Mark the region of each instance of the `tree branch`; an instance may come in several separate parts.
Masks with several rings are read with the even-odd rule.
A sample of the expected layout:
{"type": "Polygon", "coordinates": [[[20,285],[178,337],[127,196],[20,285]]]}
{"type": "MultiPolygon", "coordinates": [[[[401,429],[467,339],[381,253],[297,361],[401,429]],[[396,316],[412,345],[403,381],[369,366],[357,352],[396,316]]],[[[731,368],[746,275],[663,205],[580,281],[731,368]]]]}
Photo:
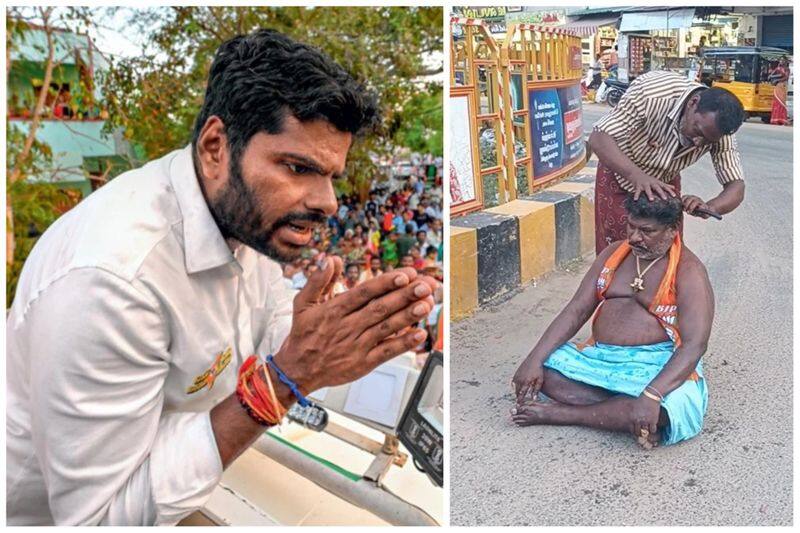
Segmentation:
{"type": "MultiPolygon", "coordinates": [[[[221,42],[225,40],[221,34],[220,34],[213,28],[204,23],[199,17],[193,17],[193,21],[203,30],[207,32],[213,36],[221,42]]],[[[181,7],[173,7],[172,8],[176,13],[180,14],[184,14],[186,9],[197,9],[192,7],[187,8],[181,7]]]]}
{"type": "Polygon", "coordinates": [[[437,74],[442,73],[444,69],[442,65],[441,67],[430,69],[419,71],[416,75],[420,77],[433,75],[437,74]]]}

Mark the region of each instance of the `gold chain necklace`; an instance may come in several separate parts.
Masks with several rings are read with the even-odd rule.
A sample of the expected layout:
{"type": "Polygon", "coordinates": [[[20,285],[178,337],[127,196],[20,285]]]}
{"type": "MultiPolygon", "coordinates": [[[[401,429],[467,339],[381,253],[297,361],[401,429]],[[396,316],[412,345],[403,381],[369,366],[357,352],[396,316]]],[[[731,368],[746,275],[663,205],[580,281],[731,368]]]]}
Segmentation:
{"type": "Polygon", "coordinates": [[[657,262],[663,257],[663,255],[658,258],[654,260],[642,271],[640,265],[640,260],[638,256],[636,256],[636,263],[637,275],[633,281],[630,285],[634,291],[634,292],[638,292],[644,290],[643,279],[645,275],[652,266],[657,262]]]}

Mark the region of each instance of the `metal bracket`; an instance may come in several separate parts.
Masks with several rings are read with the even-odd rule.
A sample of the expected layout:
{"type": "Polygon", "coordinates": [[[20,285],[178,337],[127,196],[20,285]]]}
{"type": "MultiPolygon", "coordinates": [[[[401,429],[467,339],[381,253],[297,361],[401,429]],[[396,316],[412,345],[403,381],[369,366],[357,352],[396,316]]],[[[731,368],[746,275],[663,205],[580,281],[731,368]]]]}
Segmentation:
{"type": "Polygon", "coordinates": [[[380,485],[381,481],[388,471],[392,464],[398,464],[399,459],[402,462],[397,466],[402,466],[407,461],[407,455],[399,453],[399,439],[394,436],[386,435],[384,443],[380,451],[368,468],[363,477],[380,485]]]}
{"type": "Polygon", "coordinates": [[[386,454],[381,454],[376,457],[367,469],[363,476],[366,479],[380,485],[383,478],[385,476],[392,464],[394,457],[386,454]]]}
{"type": "Polygon", "coordinates": [[[386,435],[383,444],[329,420],[324,432],[373,455],[377,458],[383,455],[390,455],[392,460],[390,464],[402,467],[407,462],[408,455],[399,451],[399,440],[395,436],[386,435]]]}

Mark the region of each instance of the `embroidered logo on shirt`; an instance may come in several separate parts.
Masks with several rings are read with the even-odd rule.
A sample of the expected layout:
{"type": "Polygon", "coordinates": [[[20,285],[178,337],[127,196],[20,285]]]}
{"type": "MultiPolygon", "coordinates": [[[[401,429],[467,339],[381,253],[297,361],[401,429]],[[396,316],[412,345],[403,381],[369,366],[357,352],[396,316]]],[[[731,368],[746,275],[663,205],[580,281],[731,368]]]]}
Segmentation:
{"type": "Polygon", "coordinates": [[[228,347],[227,349],[217,355],[211,367],[202,374],[195,378],[192,386],[187,389],[187,394],[192,394],[201,390],[206,387],[210,390],[212,389],[217,376],[220,375],[229,364],[232,358],[232,348],[228,347]]]}

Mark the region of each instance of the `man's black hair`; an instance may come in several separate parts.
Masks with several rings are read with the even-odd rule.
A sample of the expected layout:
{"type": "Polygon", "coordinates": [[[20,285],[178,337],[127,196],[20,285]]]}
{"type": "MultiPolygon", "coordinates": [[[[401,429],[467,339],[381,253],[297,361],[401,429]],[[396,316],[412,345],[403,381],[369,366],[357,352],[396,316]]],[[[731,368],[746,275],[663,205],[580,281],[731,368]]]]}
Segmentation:
{"type": "Polygon", "coordinates": [[[696,112],[701,113],[713,112],[716,113],[716,124],[718,131],[724,135],[728,135],[737,131],[745,119],[745,113],[742,105],[738,98],[732,93],[725,89],[715,87],[700,91],[700,97],[697,103],[696,112]]]}
{"type": "Polygon", "coordinates": [[[340,131],[356,135],[376,125],[380,117],[375,95],[353,79],[345,70],[320,50],[294,40],[278,32],[267,29],[261,29],[249,34],[237,36],[221,44],[216,53],[210,69],[204,103],[195,123],[192,144],[195,149],[201,131],[209,117],[216,115],[223,121],[232,160],[237,161],[252,136],[260,132],[276,134],[281,133],[286,116],[292,115],[302,122],[322,119],[331,123],[340,131]]]}
{"type": "Polygon", "coordinates": [[[345,268],[344,270],[345,274],[350,268],[355,267],[359,269],[360,272],[360,268],[358,264],[356,263],[348,263],[345,268]]]}
{"type": "Polygon", "coordinates": [[[406,234],[411,235],[414,233],[414,225],[410,222],[405,225],[406,234]]]}
{"type": "Polygon", "coordinates": [[[669,197],[666,201],[656,196],[652,202],[642,193],[636,201],[631,194],[625,199],[625,206],[626,210],[631,217],[642,219],[654,220],[660,224],[672,227],[677,227],[681,218],[683,206],[680,198],[674,197],[669,197]]]}

